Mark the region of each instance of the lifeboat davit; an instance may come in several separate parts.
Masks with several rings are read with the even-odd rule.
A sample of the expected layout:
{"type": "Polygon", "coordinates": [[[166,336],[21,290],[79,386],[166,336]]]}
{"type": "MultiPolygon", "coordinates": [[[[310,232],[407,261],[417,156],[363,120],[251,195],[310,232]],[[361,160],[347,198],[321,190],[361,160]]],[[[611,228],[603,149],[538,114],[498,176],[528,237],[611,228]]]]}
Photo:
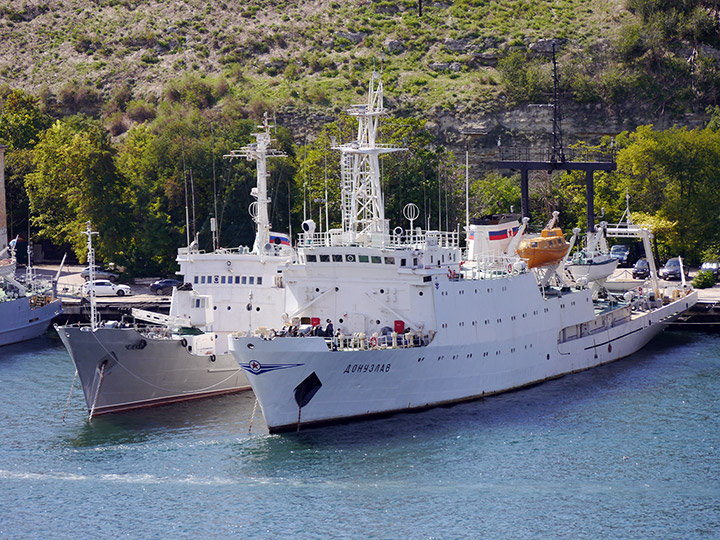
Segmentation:
{"type": "Polygon", "coordinates": [[[570,249],[570,245],[566,240],[560,227],[555,227],[550,229],[543,229],[539,236],[528,237],[524,238],[520,241],[516,250],[518,255],[528,261],[528,267],[530,268],[554,265],[559,263],[566,255],[570,249]]]}

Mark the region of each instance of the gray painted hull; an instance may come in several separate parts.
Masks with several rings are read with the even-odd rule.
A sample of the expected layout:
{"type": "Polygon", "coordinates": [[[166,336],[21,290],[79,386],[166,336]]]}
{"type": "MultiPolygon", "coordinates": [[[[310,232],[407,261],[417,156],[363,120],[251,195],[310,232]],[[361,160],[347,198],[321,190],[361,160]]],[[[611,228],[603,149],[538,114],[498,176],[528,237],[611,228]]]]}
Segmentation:
{"type": "Polygon", "coordinates": [[[247,378],[231,355],[201,356],[190,354],[178,339],[154,339],[143,335],[133,328],[99,328],[93,332],[89,327],[71,326],[56,326],[56,330],[75,364],[82,386],[88,411],[95,415],[207,397],[249,389],[247,378]]]}
{"type": "Polygon", "coordinates": [[[61,304],[59,300],[52,301],[41,307],[31,307],[29,296],[0,303],[0,346],[20,342],[41,336],[48,328],[53,318],[62,312],[61,304]]]}

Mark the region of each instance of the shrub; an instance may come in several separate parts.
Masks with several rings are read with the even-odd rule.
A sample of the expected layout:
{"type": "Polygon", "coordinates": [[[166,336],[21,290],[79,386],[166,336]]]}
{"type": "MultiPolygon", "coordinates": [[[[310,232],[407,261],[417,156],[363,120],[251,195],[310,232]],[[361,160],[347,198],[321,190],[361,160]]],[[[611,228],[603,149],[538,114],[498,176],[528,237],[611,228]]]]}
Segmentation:
{"type": "Polygon", "coordinates": [[[700,289],[709,288],[715,286],[715,278],[712,272],[707,270],[698,272],[698,273],[692,282],[693,287],[700,289]]]}
{"type": "Polygon", "coordinates": [[[106,122],[106,126],[108,130],[112,136],[118,136],[127,131],[128,127],[124,117],[123,113],[118,111],[107,118],[106,122]]]}
{"type": "Polygon", "coordinates": [[[530,61],[524,51],[514,51],[505,57],[500,59],[498,63],[498,70],[502,75],[505,91],[511,99],[521,102],[529,102],[537,100],[542,94],[543,89],[547,87],[547,83],[539,65],[535,62],[530,61]]]}
{"type": "Polygon", "coordinates": [[[126,109],[126,113],[128,118],[135,122],[141,123],[155,118],[155,112],[151,105],[139,100],[135,100],[128,103],[126,109]]]}

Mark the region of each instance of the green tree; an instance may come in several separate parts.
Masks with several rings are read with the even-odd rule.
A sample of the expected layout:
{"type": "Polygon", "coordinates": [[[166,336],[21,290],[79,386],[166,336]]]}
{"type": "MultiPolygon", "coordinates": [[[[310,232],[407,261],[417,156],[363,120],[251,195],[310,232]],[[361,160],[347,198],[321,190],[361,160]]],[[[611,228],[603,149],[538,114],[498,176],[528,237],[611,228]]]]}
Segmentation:
{"type": "Polygon", "coordinates": [[[116,170],[113,159],[114,151],[108,134],[99,122],[83,116],[76,116],[55,123],[43,134],[35,148],[33,159],[36,170],[25,177],[32,216],[32,221],[39,229],[40,235],[58,244],[69,242],[80,259],[87,257],[85,238],[80,232],[85,229],[85,222],[90,221],[94,229],[100,232],[97,248],[98,258],[123,264],[127,262],[125,247],[130,228],[127,218],[126,183],[116,170]]]}
{"type": "Polygon", "coordinates": [[[521,209],[521,196],[520,175],[516,174],[508,176],[492,170],[483,177],[472,182],[470,190],[471,194],[471,200],[478,213],[482,215],[509,213],[511,209],[519,213],[521,209]]]}
{"type": "Polygon", "coordinates": [[[0,104],[0,142],[4,142],[11,150],[32,148],[36,143],[40,134],[51,125],[52,119],[38,108],[37,98],[20,90],[12,90],[0,104]]]}
{"type": "Polygon", "coordinates": [[[5,179],[6,177],[6,203],[8,219],[8,231],[11,236],[28,230],[28,200],[24,184],[24,177],[33,170],[32,155],[32,149],[39,138],[41,133],[51,125],[52,119],[40,110],[36,98],[20,90],[11,90],[0,101],[0,143],[7,144],[5,179]]]}
{"type": "Polygon", "coordinates": [[[640,126],[633,132],[623,132],[617,138],[620,149],[617,159],[618,167],[615,179],[623,190],[628,189],[634,208],[642,208],[650,214],[674,223],[682,242],[666,239],[669,246],[679,254],[697,261],[707,246],[720,240],[720,179],[716,173],[720,164],[720,133],[707,128],[703,129],[672,128],[664,131],[653,130],[651,126],[640,126]]]}

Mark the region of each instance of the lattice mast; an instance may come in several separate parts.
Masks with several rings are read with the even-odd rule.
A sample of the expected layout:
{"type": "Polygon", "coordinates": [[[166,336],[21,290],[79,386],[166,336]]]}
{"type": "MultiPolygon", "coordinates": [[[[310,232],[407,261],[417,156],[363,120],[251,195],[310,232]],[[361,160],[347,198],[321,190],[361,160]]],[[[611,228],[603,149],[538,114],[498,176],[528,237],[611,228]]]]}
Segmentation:
{"type": "Polygon", "coordinates": [[[263,253],[264,248],[270,241],[270,235],[271,225],[269,221],[269,214],[268,207],[271,200],[268,195],[267,182],[268,175],[267,170],[267,157],[287,157],[284,153],[270,147],[273,140],[269,131],[275,126],[269,124],[267,112],[265,112],[262,125],[257,126],[264,131],[255,133],[256,142],[237,150],[233,150],[230,154],[223,156],[230,159],[240,157],[249,161],[256,160],[256,186],[252,188],[251,193],[257,200],[250,205],[249,213],[256,224],[256,234],[253,246],[253,253],[263,253]]]}
{"type": "Polygon", "coordinates": [[[352,106],[348,111],[349,115],[356,117],[358,121],[357,140],[336,147],[342,152],[341,165],[342,186],[341,197],[343,231],[350,234],[352,242],[357,236],[375,233],[387,234],[387,225],[384,214],[384,203],[380,180],[379,154],[404,150],[386,145],[378,145],[376,141],[380,117],[385,114],[383,99],[383,85],[379,74],[373,70],[366,104],[352,106]]]}

